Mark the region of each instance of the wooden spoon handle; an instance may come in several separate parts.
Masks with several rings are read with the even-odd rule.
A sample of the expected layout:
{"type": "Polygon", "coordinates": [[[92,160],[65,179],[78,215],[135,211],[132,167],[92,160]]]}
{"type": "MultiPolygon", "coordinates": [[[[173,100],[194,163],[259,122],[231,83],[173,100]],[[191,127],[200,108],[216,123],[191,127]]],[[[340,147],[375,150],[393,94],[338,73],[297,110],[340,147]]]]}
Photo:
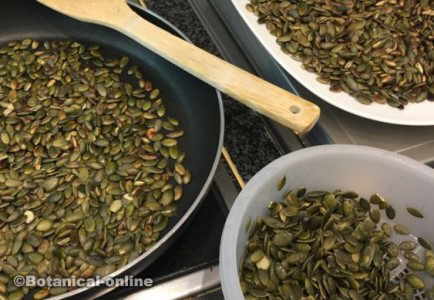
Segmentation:
{"type": "Polygon", "coordinates": [[[107,24],[103,24],[123,33],[176,65],[212,86],[249,107],[290,128],[296,133],[301,135],[309,131],[316,123],[320,114],[320,110],[318,106],[265,81],[187,42],[144,20],[125,5],[125,8],[120,10],[115,18],[106,17],[107,24]]]}

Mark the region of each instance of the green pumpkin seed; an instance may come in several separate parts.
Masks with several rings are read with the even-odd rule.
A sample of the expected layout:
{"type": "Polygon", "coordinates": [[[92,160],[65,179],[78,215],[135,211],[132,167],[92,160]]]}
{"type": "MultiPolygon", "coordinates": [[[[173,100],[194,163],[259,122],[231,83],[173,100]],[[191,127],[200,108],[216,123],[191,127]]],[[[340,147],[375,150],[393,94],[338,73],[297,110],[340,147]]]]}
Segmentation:
{"type": "Polygon", "coordinates": [[[115,200],[115,202],[114,200],[110,206],[110,211],[114,213],[116,213],[122,208],[122,204],[123,205],[121,200],[115,200]]]}
{"type": "Polygon", "coordinates": [[[410,261],[407,263],[407,267],[413,271],[419,272],[417,271],[423,271],[425,269],[425,265],[419,262],[415,261],[410,261]]]}
{"type": "Polygon", "coordinates": [[[33,253],[29,253],[27,257],[29,261],[33,264],[37,265],[38,264],[44,259],[43,255],[39,254],[41,253],[34,252],[33,253]]]}
{"type": "Polygon", "coordinates": [[[8,298],[6,299],[13,300],[20,300],[24,298],[24,294],[23,291],[19,290],[18,290],[16,291],[15,291],[9,294],[8,298]]]}
{"type": "Polygon", "coordinates": [[[48,231],[52,228],[53,224],[51,220],[43,219],[38,224],[36,228],[38,231],[42,231],[44,232],[48,231]]]}
{"type": "Polygon", "coordinates": [[[396,213],[393,207],[389,206],[385,209],[385,212],[388,218],[391,220],[395,219],[396,215],[396,213]]]}
{"type": "Polygon", "coordinates": [[[33,294],[33,299],[38,300],[43,299],[47,297],[48,297],[49,293],[49,289],[45,288],[43,289],[42,289],[33,294]]]}
{"type": "Polygon", "coordinates": [[[409,251],[405,251],[404,253],[404,257],[408,260],[410,261],[410,260],[418,262],[420,262],[420,259],[418,255],[417,255],[413,252],[409,251]]]}
{"type": "Polygon", "coordinates": [[[404,241],[400,243],[399,248],[404,251],[410,251],[414,250],[417,246],[417,244],[415,242],[411,241],[404,241]]]}
{"type": "Polygon", "coordinates": [[[425,284],[423,280],[417,275],[413,274],[411,274],[406,277],[407,282],[414,288],[417,289],[421,289],[425,288],[425,284]]]}
{"type": "Polygon", "coordinates": [[[278,182],[277,187],[278,191],[282,190],[286,183],[286,176],[283,176],[281,180],[278,182]]]}
{"type": "Polygon", "coordinates": [[[359,202],[360,205],[362,209],[367,210],[365,211],[370,211],[371,207],[369,201],[364,198],[361,198],[359,202]]]}
{"type": "Polygon", "coordinates": [[[160,202],[163,206],[167,206],[171,204],[173,202],[174,198],[174,194],[172,190],[167,190],[169,191],[166,191],[162,194],[160,202]]]}
{"type": "Polygon", "coordinates": [[[262,250],[259,250],[255,251],[255,252],[251,254],[250,258],[251,262],[256,264],[258,262],[265,256],[264,252],[262,250]]]}
{"type": "Polygon", "coordinates": [[[10,143],[10,138],[7,132],[3,132],[0,134],[0,138],[2,142],[3,143],[7,145],[10,143]]]}
{"type": "Polygon", "coordinates": [[[5,183],[6,186],[9,187],[13,188],[14,187],[19,187],[23,184],[20,180],[8,179],[7,179],[5,183]]]}
{"type": "Polygon", "coordinates": [[[397,268],[400,264],[400,262],[397,258],[393,258],[391,259],[387,262],[386,267],[389,270],[393,270],[397,268]]]}
{"type": "Polygon", "coordinates": [[[174,189],[174,200],[177,201],[181,198],[183,194],[183,190],[181,185],[177,185],[174,189]]]}
{"type": "Polygon", "coordinates": [[[370,216],[371,220],[375,223],[379,223],[381,217],[380,212],[378,209],[372,209],[370,212],[370,216]]]}
{"type": "Polygon", "coordinates": [[[280,232],[276,234],[273,239],[273,244],[279,247],[285,247],[289,245],[291,243],[293,239],[293,235],[291,233],[285,232],[280,232]]]}
{"type": "Polygon", "coordinates": [[[47,191],[51,191],[55,189],[57,187],[58,183],[58,178],[54,177],[51,177],[43,182],[42,187],[47,191]]]}
{"type": "Polygon", "coordinates": [[[398,224],[394,226],[394,228],[395,232],[401,235],[408,235],[410,232],[408,228],[403,225],[398,224]]]}
{"type": "Polygon", "coordinates": [[[430,275],[434,277],[434,258],[432,257],[427,257],[426,260],[425,264],[425,268],[426,272],[430,274],[430,275]]]}
{"type": "Polygon", "coordinates": [[[415,217],[420,218],[424,218],[424,217],[420,211],[414,208],[408,207],[407,209],[408,213],[415,217]]]}
{"type": "Polygon", "coordinates": [[[431,243],[430,243],[423,238],[422,237],[418,237],[418,243],[423,247],[428,250],[432,250],[432,248],[431,243]]]}

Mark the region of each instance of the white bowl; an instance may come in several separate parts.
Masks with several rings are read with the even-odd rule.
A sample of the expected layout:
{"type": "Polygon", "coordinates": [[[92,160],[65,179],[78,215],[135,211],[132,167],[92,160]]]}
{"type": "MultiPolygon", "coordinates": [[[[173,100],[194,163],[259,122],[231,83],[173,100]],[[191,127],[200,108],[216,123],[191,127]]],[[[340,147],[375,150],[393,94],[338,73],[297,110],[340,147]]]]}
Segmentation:
{"type": "Polygon", "coordinates": [[[290,189],[302,187],[312,190],[322,189],[327,190],[341,189],[346,190],[354,190],[364,197],[368,197],[374,193],[378,193],[386,198],[396,210],[397,214],[395,221],[407,226],[413,232],[425,238],[434,242],[434,170],[416,161],[394,153],[369,147],[348,145],[329,145],[306,148],[284,156],[270,163],[252,178],[237,198],[230,212],[224,228],[220,249],[220,275],[223,292],[226,300],[244,300],[239,281],[239,270],[247,242],[246,226],[248,221],[266,214],[269,201],[280,201],[284,193],[290,189]],[[406,212],[406,207],[415,207],[425,214],[425,219],[418,219],[411,216],[406,212]],[[282,176],[286,176],[286,186],[279,192],[276,186],[282,176]]]}

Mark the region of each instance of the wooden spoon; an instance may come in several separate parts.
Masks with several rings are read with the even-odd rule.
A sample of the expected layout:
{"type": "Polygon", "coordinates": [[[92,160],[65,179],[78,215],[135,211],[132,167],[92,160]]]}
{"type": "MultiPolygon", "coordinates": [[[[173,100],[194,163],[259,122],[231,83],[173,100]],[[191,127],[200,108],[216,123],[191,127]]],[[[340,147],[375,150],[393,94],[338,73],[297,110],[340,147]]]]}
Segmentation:
{"type": "Polygon", "coordinates": [[[312,103],[292,94],[257,77],[181,39],[146,21],[131,10],[125,0],[37,0],[41,3],[59,12],[79,20],[102,25],[117,30],[158,54],[174,64],[249,107],[290,128],[296,133],[301,135],[309,131],[316,123],[320,114],[320,108],[312,103]]]}

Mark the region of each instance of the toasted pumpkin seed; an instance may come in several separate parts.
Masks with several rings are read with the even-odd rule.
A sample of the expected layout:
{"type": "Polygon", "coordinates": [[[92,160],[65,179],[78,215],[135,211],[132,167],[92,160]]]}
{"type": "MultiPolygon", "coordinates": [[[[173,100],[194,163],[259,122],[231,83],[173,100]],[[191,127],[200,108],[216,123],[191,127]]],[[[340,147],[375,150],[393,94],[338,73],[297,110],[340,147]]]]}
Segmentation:
{"type": "Polygon", "coordinates": [[[408,235],[410,232],[408,228],[403,225],[399,224],[395,225],[394,228],[395,232],[401,235],[408,235]]]}
{"type": "Polygon", "coordinates": [[[278,191],[282,190],[286,183],[286,176],[283,176],[281,180],[278,182],[277,187],[278,191]]]}
{"type": "Polygon", "coordinates": [[[423,238],[422,237],[418,237],[418,243],[423,247],[428,250],[432,250],[432,248],[431,243],[430,243],[423,238]]]}
{"type": "Polygon", "coordinates": [[[424,217],[420,211],[414,208],[408,207],[407,209],[408,213],[415,217],[420,218],[424,218],[424,217]]]}

